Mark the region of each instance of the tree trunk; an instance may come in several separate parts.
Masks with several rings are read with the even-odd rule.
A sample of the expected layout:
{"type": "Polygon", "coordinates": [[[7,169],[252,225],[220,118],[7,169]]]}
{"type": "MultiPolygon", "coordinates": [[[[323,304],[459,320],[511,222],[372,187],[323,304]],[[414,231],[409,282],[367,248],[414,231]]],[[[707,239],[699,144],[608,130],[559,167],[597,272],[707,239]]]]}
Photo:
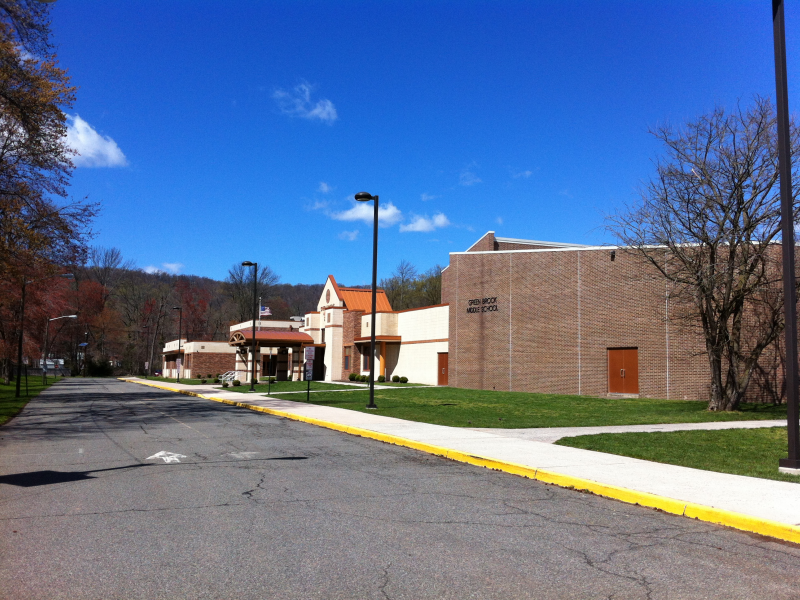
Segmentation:
{"type": "Polygon", "coordinates": [[[711,375],[711,390],[708,410],[713,411],[725,410],[725,391],[722,382],[722,370],[721,357],[717,355],[713,352],[709,352],[709,360],[711,375]]]}

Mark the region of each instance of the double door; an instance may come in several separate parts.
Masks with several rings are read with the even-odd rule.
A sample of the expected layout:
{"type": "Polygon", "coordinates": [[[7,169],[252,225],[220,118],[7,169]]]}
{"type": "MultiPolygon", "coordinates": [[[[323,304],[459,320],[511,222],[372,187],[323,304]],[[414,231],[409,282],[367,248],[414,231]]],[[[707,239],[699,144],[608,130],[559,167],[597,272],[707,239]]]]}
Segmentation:
{"type": "Polygon", "coordinates": [[[619,348],[615,349],[608,349],[608,389],[609,393],[633,394],[639,394],[638,367],[638,348],[619,348]]]}

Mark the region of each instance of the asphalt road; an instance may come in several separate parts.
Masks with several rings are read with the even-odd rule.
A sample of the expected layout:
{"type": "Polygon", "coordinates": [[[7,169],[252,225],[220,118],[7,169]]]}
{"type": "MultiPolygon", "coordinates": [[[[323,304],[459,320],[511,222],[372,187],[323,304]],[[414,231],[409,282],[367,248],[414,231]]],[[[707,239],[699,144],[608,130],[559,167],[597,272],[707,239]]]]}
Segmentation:
{"type": "Polygon", "coordinates": [[[243,599],[612,598],[800,598],[800,547],[552,486],[301,423],[114,380],[77,380],[55,384],[0,430],[0,598],[128,599],[229,598],[243,599]],[[186,456],[170,463],[152,456],[163,451],[186,456]]]}

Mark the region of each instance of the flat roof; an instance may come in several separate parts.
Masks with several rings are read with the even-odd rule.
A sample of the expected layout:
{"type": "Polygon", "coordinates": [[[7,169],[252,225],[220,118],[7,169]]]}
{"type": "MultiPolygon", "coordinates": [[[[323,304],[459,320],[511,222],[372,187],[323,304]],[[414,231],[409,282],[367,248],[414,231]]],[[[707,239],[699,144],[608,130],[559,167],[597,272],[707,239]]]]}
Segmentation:
{"type": "Polygon", "coordinates": [[[543,245],[558,248],[576,247],[587,248],[591,246],[581,244],[567,243],[544,241],[523,239],[500,237],[494,237],[497,242],[531,245],[543,245]]]}
{"type": "Polygon", "coordinates": [[[625,248],[620,246],[591,246],[565,245],[565,247],[544,248],[517,250],[502,250],[480,251],[468,251],[450,252],[449,255],[466,255],[489,254],[518,253],[534,253],[557,252],[582,251],[618,250],[625,248]]]}

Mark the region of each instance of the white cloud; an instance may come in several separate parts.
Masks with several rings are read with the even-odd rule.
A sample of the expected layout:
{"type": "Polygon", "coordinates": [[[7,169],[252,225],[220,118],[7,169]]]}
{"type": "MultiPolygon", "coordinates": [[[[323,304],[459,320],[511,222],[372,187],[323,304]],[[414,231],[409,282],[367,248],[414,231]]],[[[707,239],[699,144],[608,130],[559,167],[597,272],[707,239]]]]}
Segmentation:
{"type": "Polygon", "coordinates": [[[327,208],[327,206],[330,204],[326,201],[316,201],[310,206],[310,210],[319,210],[327,208]]]}
{"type": "Polygon", "coordinates": [[[502,217],[497,217],[496,219],[496,223],[500,225],[504,224],[502,223],[504,222],[502,217]]]}
{"type": "Polygon", "coordinates": [[[331,124],[339,118],[335,106],[330,100],[324,99],[319,100],[314,103],[311,98],[312,86],[307,82],[303,81],[290,90],[278,89],[273,93],[273,98],[277,104],[280,111],[284,114],[312,120],[319,120],[326,123],[331,124]]]}
{"type": "MultiPolygon", "coordinates": [[[[374,219],[374,209],[371,202],[356,202],[350,209],[335,213],[330,213],[329,216],[335,220],[348,221],[360,221],[366,224],[372,224],[374,219]]],[[[391,226],[399,222],[403,219],[402,212],[390,202],[379,205],[379,225],[386,227],[391,226]]]]}
{"type": "Polygon", "coordinates": [[[111,138],[100,134],[84,120],[77,115],[73,116],[67,115],[68,125],[66,139],[67,145],[79,153],[73,160],[76,167],[115,167],[126,166],[128,162],[125,156],[115,141],[111,138]]]}
{"type": "Polygon", "coordinates": [[[524,170],[526,171],[517,172],[513,172],[512,175],[513,178],[525,178],[525,179],[529,178],[533,175],[533,171],[529,170],[524,170]]]}
{"type": "Polygon", "coordinates": [[[324,182],[320,182],[318,187],[318,191],[322,193],[326,194],[332,191],[334,189],[328,183],[324,182]]]}
{"type": "Polygon", "coordinates": [[[465,186],[471,186],[483,182],[472,169],[473,168],[469,167],[461,171],[459,178],[460,185],[465,186]]]}
{"type": "Polygon", "coordinates": [[[150,265],[151,266],[147,266],[142,269],[143,271],[149,274],[159,273],[163,272],[162,270],[154,266],[150,265]]]}
{"type": "Polygon", "coordinates": [[[338,236],[339,239],[350,241],[353,241],[357,239],[359,232],[357,229],[352,231],[342,231],[338,236]]]}
{"type": "Polygon", "coordinates": [[[436,229],[446,227],[450,225],[448,218],[442,213],[437,213],[431,218],[420,216],[415,216],[410,224],[404,224],[400,226],[400,232],[430,232],[436,229]]]}
{"type": "Polygon", "coordinates": [[[180,270],[185,266],[180,263],[162,263],[164,270],[172,274],[178,274],[180,270]]]}
{"type": "Polygon", "coordinates": [[[424,194],[421,194],[421,199],[423,202],[432,200],[438,198],[438,196],[426,193],[422,193],[424,194]]]}

